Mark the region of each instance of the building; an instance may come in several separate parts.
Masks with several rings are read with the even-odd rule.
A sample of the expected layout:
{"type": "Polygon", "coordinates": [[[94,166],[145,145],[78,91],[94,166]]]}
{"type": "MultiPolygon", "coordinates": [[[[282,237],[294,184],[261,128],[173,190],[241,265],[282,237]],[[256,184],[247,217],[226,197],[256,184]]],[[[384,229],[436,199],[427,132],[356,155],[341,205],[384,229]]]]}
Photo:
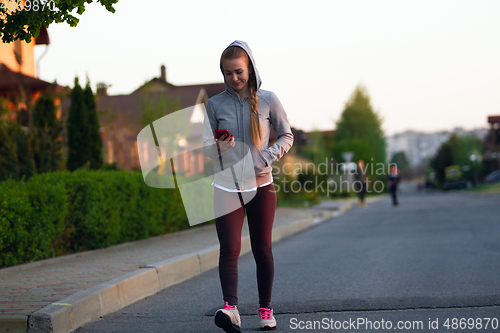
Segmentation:
{"type": "MultiPolygon", "coordinates": [[[[50,90],[56,93],[64,91],[66,89],[56,83],[51,83],[41,80],[35,76],[35,69],[34,48],[38,45],[44,45],[48,46],[50,42],[46,28],[42,27],[39,36],[30,43],[17,40],[10,43],[4,43],[0,41],[0,96],[8,101],[8,109],[13,111],[9,117],[13,117],[18,113],[21,117],[21,122],[23,126],[27,126],[29,114],[28,107],[33,105],[40,95],[48,90],[50,90]]],[[[56,95],[55,102],[57,111],[57,118],[61,119],[61,113],[60,100],[56,95]]]]}
{"type": "Polygon", "coordinates": [[[26,76],[32,77],[36,77],[36,70],[34,54],[34,48],[40,45],[45,45],[47,48],[50,43],[49,35],[45,26],[42,26],[38,37],[32,40],[32,42],[28,43],[19,40],[9,43],[4,43],[0,41],[0,62],[16,73],[20,73],[26,76]]]}
{"type": "Polygon", "coordinates": [[[485,151],[483,155],[483,162],[487,165],[489,173],[490,172],[500,169],[500,115],[496,116],[489,116],[487,120],[490,127],[488,133],[485,137],[484,144],[485,142],[485,151]]]}
{"type": "Polygon", "coordinates": [[[407,131],[387,137],[387,157],[390,161],[395,152],[404,151],[411,167],[415,167],[420,165],[430,159],[435,155],[442,144],[448,140],[449,136],[453,133],[455,133],[459,136],[474,135],[482,140],[487,133],[487,129],[479,129],[468,131],[461,128],[456,128],[451,131],[443,131],[431,133],[427,133],[412,131],[407,131]]]}
{"type": "MultiPolygon", "coordinates": [[[[152,79],[128,95],[107,95],[107,85],[102,83],[98,84],[96,96],[97,109],[100,114],[101,133],[103,140],[105,160],[109,163],[116,163],[120,169],[133,170],[140,170],[139,149],[148,150],[143,147],[137,147],[137,135],[147,124],[141,120],[141,112],[145,107],[143,103],[146,102],[152,104],[168,101],[179,101],[175,106],[175,110],[179,110],[199,104],[206,104],[209,98],[225,90],[224,83],[205,84],[177,86],[167,81],[166,68],[161,65],[160,76],[152,79]]],[[[190,137],[199,136],[203,129],[204,112],[195,108],[190,119],[191,125],[191,133],[187,135],[185,147],[178,149],[184,149],[184,152],[175,152],[178,154],[174,160],[175,172],[190,176],[203,172],[208,158],[204,155],[202,150],[190,147],[190,137]]],[[[276,167],[281,169],[283,165],[287,167],[299,163],[303,164],[312,162],[289,153],[283,159],[276,163],[276,167]]],[[[295,139],[294,146],[299,147],[308,144],[308,137],[306,133],[296,129],[292,129],[295,139]]],[[[271,127],[269,146],[277,141],[277,135],[271,127]]],[[[69,100],[65,106],[69,108],[69,100]]]]}
{"type": "MultiPolygon", "coordinates": [[[[169,103],[176,111],[199,104],[206,104],[209,98],[225,90],[224,83],[203,84],[193,85],[177,86],[167,81],[165,65],[160,67],[160,76],[152,79],[129,94],[117,95],[107,95],[107,84],[101,83],[97,85],[96,101],[104,147],[104,159],[109,163],[116,163],[118,168],[128,170],[140,170],[140,165],[138,152],[137,141],[137,134],[147,125],[141,117],[143,109],[150,107],[156,107],[162,104],[169,103]]],[[[175,165],[177,169],[176,172],[203,172],[204,157],[196,150],[189,152],[189,146],[186,146],[186,152],[179,155],[175,165]]],[[[197,123],[192,127],[195,132],[203,131],[203,116],[194,116],[191,120],[197,123]]],[[[64,102],[63,110],[69,109],[69,100],[64,102]]]]}

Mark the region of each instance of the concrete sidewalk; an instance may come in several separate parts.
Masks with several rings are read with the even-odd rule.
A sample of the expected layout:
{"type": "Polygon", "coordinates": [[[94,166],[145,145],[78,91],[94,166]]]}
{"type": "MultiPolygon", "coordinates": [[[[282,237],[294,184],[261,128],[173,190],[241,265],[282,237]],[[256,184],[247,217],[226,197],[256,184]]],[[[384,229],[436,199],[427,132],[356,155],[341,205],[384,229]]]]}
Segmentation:
{"type": "MultiPolygon", "coordinates": [[[[207,225],[140,241],[117,245],[104,249],[70,255],[7,268],[0,270],[0,333],[9,332],[69,332],[80,326],[166,288],[217,266],[219,249],[214,225],[207,225]]],[[[342,200],[325,202],[320,205],[309,209],[291,208],[277,208],[273,232],[273,242],[285,238],[333,216],[340,214],[352,208],[355,203],[355,199],[342,200]]],[[[242,234],[242,254],[250,251],[248,228],[244,226],[242,234]]]]}

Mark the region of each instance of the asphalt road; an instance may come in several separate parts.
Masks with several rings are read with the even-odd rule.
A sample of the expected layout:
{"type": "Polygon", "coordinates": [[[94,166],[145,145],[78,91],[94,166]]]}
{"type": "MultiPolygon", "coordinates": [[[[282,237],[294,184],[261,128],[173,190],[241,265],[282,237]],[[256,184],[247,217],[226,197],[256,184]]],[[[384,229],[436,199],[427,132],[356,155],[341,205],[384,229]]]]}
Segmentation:
{"type": "MultiPolygon", "coordinates": [[[[500,332],[500,195],[476,195],[461,193],[417,193],[402,196],[400,206],[392,207],[388,198],[372,204],[365,208],[357,208],[339,217],[324,222],[298,235],[274,244],[275,274],[272,306],[275,310],[278,328],[280,332],[355,332],[500,332]]],[[[112,332],[223,332],[213,324],[213,312],[223,304],[217,270],[213,269],[188,281],[170,288],[78,329],[77,333],[112,332]]],[[[242,317],[242,330],[248,332],[258,331],[257,307],[258,303],[254,261],[250,253],[240,258],[239,304],[242,317]]]]}

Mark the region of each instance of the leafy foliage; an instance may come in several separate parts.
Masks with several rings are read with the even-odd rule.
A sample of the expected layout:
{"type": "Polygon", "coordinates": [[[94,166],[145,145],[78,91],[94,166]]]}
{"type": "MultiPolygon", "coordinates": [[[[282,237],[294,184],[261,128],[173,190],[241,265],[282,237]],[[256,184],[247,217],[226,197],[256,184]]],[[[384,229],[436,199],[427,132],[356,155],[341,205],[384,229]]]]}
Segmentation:
{"type": "Polygon", "coordinates": [[[341,152],[350,151],[354,152],[354,160],[362,159],[367,163],[375,164],[380,163],[385,163],[386,159],[384,134],[382,128],[382,120],[379,116],[373,109],[370,102],[370,98],[365,88],[361,86],[357,86],[350,98],[346,103],[343,111],[336,125],[335,140],[333,155],[338,161],[342,161],[341,152]]]}
{"type": "Polygon", "coordinates": [[[100,127],[99,120],[96,108],[96,104],[95,97],[90,86],[88,81],[83,92],[84,98],[84,102],[86,106],[87,110],[87,128],[86,132],[87,136],[86,143],[87,141],[87,151],[88,157],[90,164],[90,169],[100,169],[103,165],[104,161],[102,156],[102,152],[103,146],[102,139],[100,133],[100,127]]]}
{"type": "MultiPolygon", "coordinates": [[[[28,178],[32,176],[36,171],[33,151],[33,147],[35,139],[34,134],[33,122],[29,120],[29,113],[26,109],[21,112],[9,109],[9,101],[2,98],[0,100],[0,180],[28,178]]],[[[16,106],[20,101],[15,101],[16,106]]]]}
{"type": "Polygon", "coordinates": [[[54,103],[54,99],[51,93],[48,92],[39,97],[35,104],[33,112],[33,118],[35,130],[34,153],[35,162],[38,173],[50,172],[60,170],[64,168],[63,149],[62,135],[63,129],[63,122],[58,120],[56,116],[56,109],[54,103]]]}
{"type": "Polygon", "coordinates": [[[102,157],[102,147],[103,145],[100,133],[100,127],[99,120],[96,108],[96,100],[88,81],[84,90],[82,89],[77,78],[75,78],[75,86],[72,91],[70,96],[71,100],[67,123],[68,149],[68,155],[67,166],[68,170],[72,171],[82,167],[89,167],[92,169],[99,169],[104,166],[104,161],[102,157]]]}
{"type": "MultiPolygon", "coordinates": [[[[5,43],[9,43],[15,40],[23,40],[29,43],[34,38],[38,37],[40,30],[43,25],[47,27],[53,23],[66,23],[73,27],[77,26],[79,19],[74,14],[82,15],[85,11],[85,5],[94,2],[100,3],[111,13],[115,12],[113,5],[119,1],[117,0],[41,0],[36,2],[37,7],[34,0],[26,0],[24,5],[16,10],[8,11],[4,9],[0,12],[0,39],[5,43]]],[[[16,6],[18,2],[15,0],[16,6]]]]}
{"type": "Polygon", "coordinates": [[[452,134],[448,140],[442,144],[435,156],[431,161],[431,167],[435,170],[435,174],[436,178],[439,183],[445,183],[445,169],[450,166],[454,164],[454,156],[457,144],[459,140],[457,134],[452,134]]]}
{"type": "Polygon", "coordinates": [[[464,178],[471,180],[475,180],[478,176],[479,178],[487,171],[482,161],[471,161],[470,156],[473,154],[480,157],[483,151],[483,144],[481,140],[473,136],[458,137],[456,134],[452,134],[447,141],[442,144],[435,156],[431,160],[430,165],[435,171],[436,178],[441,185],[445,182],[445,169],[450,166],[455,165],[462,167],[466,166],[467,167],[464,172],[464,178]]]}
{"type": "Polygon", "coordinates": [[[306,146],[298,151],[295,150],[294,146],[292,146],[292,152],[296,153],[301,156],[310,160],[315,164],[323,163],[331,157],[331,153],[333,148],[333,137],[330,133],[318,131],[312,131],[309,135],[309,140],[311,144],[306,145],[306,146]]]}
{"type": "Polygon", "coordinates": [[[395,152],[392,157],[390,163],[392,164],[396,164],[401,171],[402,171],[408,168],[409,167],[409,163],[407,159],[406,153],[403,151],[397,151],[399,152],[395,152]]]}
{"type": "Polygon", "coordinates": [[[0,183],[0,268],[61,255],[106,247],[114,244],[142,239],[188,228],[189,226],[180,194],[179,189],[162,189],[152,188],[146,185],[140,172],[114,171],[96,171],[78,170],[70,173],[61,171],[36,175],[25,181],[8,180],[0,183]]]}
{"type": "Polygon", "coordinates": [[[87,107],[84,101],[84,96],[83,91],[79,83],[78,78],[75,78],[75,85],[70,95],[71,101],[71,105],[69,109],[68,117],[66,125],[67,127],[68,152],[67,169],[71,171],[75,170],[85,165],[88,160],[87,147],[88,147],[87,138],[87,107]]]}

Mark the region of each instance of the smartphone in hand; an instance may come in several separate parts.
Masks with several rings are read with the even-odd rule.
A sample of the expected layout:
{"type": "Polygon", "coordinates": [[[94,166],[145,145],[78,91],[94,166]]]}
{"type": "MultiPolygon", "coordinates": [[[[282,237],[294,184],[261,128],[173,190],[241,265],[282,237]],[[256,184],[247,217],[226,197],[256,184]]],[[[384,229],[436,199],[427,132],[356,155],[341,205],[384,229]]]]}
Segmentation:
{"type": "Polygon", "coordinates": [[[215,130],[215,138],[218,140],[224,137],[224,139],[228,138],[230,135],[228,130],[215,130]]]}

